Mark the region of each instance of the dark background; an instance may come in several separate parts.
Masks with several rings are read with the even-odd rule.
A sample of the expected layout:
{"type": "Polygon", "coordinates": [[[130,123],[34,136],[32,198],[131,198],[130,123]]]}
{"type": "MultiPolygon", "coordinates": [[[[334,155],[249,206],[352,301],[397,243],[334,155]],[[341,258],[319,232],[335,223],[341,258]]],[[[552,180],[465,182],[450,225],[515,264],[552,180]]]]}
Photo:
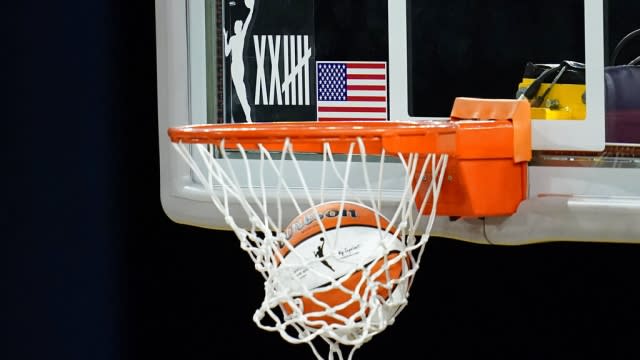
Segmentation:
{"type": "MultiPolygon", "coordinates": [[[[261,282],[230,233],[191,228],[170,222],[160,206],[153,1],[14,1],[3,6],[4,59],[10,61],[3,75],[4,123],[3,159],[2,253],[1,270],[2,297],[0,359],[213,359],[242,358],[313,358],[308,347],[288,345],[278,335],[259,331],[250,319],[262,296],[261,282]],[[243,346],[232,346],[235,339],[243,346]]],[[[480,246],[443,239],[431,239],[413,288],[410,304],[395,324],[359,351],[356,358],[369,359],[395,354],[427,359],[476,358],[639,358],[640,318],[638,286],[640,247],[631,245],[558,243],[515,247],[480,246]]]]}

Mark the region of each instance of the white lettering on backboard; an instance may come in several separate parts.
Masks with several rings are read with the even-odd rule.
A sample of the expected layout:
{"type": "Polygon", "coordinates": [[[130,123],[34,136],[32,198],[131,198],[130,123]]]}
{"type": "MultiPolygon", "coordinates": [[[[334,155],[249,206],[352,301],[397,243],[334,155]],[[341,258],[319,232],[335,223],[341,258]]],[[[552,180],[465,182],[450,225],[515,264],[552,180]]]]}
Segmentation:
{"type": "Polygon", "coordinates": [[[309,64],[311,53],[308,35],[253,35],[257,67],[254,105],[310,105],[310,83],[309,64]],[[265,71],[265,58],[267,54],[267,46],[271,65],[269,81],[267,86],[267,75],[265,71]],[[282,78],[280,72],[281,63],[284,73],[282,78]]]}

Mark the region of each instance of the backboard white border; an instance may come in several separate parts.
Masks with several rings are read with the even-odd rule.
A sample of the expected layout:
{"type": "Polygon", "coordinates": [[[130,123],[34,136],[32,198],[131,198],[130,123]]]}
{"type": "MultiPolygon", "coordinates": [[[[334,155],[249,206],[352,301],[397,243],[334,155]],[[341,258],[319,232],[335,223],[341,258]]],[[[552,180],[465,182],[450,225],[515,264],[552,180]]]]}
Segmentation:
{"type": "Polygon", "coordinates": [[[197,119],[203,123],[206,118],[206,90],[206,84],[190,81],[189,76],[195,73],[205,74],[206,70],[204,59],[204,51],[197,52],[198,46],[194,46],[193,41],[204,40],[204,24],[200,23],[202,29],[195,29],[198,20],[196,6],[198,2],[202,5],[200,13],[204,15],[204,0],[156,0],[157,77],[158,99],[159,141],[161,201],[164,211],[174,222],[199,226],[210,225],[216,227],[211,221],[211,213],[215,210],[211,202],[204,198],[192,178],[188,166],[171,147],[167,133],[168,127],[180,125],[197,119]],[[188,15],[195,17],[189,26],[188,15]],[[187,28],[195,32],[188,35],[187,28]],[[189,12],[189,5],[193,7],[189,12]]]}
{"type": "MultiPolygon", "coordinates": [[[[532,126],[532,146],[534,150],[563,150],[586,151],[602,151],[605,146],[605,100],[604,67],[604,8],[601,0],[584,0],[585,20],[585,55],[587,96],[587,115],[585,120],[553,120],[533,119],[532,126]]],[[[413,117],[409,114],[408,105],[407,13],[407,0],[388,0],[389,58],[389,80],[390,118],[394,121],[401,121],[425,119],[425,117],[413,117]]],[[[438,117],[427,117],[432,120],[438,117]]]]}

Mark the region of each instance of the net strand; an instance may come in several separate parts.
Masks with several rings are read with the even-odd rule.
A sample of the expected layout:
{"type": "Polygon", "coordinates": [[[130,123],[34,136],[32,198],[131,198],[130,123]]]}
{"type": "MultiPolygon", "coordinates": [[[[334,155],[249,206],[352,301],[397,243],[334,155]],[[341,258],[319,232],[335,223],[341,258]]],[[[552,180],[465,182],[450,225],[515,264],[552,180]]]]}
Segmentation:
{"type": "MultiPolygon", "coordinates": [[[[361,158],[362,170],[364,180],[366,188],[372,190],[371,183],[369,177],[367,166],[367,162],[366,147],[362,139],[358,138],[357,140],[361,158]]],[[[380,210],[374,197],[374,191],[368,191],[370,204],[374,211],[376,223],[377,228],[380,229],[382,227],[380,217],[380,210]]],[[[382,233],[380,233],[380,241],[382,241],[382,233]]]]}

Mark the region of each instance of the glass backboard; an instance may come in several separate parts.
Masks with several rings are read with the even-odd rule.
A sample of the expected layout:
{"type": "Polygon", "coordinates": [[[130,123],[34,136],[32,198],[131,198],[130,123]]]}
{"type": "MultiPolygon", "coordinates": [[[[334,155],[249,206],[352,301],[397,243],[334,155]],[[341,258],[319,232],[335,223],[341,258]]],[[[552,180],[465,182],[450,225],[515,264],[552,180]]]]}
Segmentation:
{"type": "MultiPolygon", "coordinates": [[[[289,2],[284,0],[226,1],[202,0],[156,1],[157,27],[160,149],[162,202],[166,213],[176,222],[205,227],[227,229],[224,219],[216,214],[207,197],[186,166],[171,149],[166,131],[170,126],[226,122],[357,120],[417,120],[446,118],[454,97],[516,98],[527,77],[528,63],[544,68],[573,61],[583,80],[566,80],[567,76],[553,76],[545,81],[547,87],[577,89],[576,108],[583,108],[583,116],[570,116],[548,97],[549,106],[533,114],[532,142],[536,155],[529,169],[529,198],[512,218],[438,220],[436,234],[470,241],[504,243],[524,243],[550,240],[605,241],[626,241],[640,238],[640,230],[631,219],[640,212],[639,161],[634,149],[640,138],[631,131],[622,132],[628,138],[613,138],[606,122],[605,70],[613,44],[626,32],[640,27],[639,21],[606,12],[633,13],[634,5],[615,5],[593,0],[544,1],[535,5],[494,0],[487,2],[445,1],[377,0],[347,2],[335,0],[289,2]],[[623,155],[613,157],[608,145],[624,146],[623,155]],[[601,224],[603,209],[611,215],[610,228],[601,224]],[[345,82],[339,89],[331,88],[331,82],[345,82]]],[[[302,164],[308,173],[318,172],[317,163],[312,158],[302,164]]],[[[392,202],[401,186],[399,179],[397,186],[391,186],[386,198],[392,202]]],[[[573,68],[557,71],[567,75],[573,68]]],[[[632,110],[624,116],[634,118],[632,110]]]]}

